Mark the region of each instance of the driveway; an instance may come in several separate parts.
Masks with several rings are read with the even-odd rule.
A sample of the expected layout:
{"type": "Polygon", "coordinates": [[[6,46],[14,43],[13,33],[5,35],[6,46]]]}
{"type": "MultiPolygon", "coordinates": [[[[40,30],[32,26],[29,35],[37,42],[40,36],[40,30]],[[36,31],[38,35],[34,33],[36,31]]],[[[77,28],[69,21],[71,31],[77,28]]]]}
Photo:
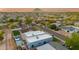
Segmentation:
{"type": "Polygon", "coordinates": [[[54,42],[49,42],[49,44],[57,50],[69,50],[64,46],[61,45],[61,44],[54,42]]]}

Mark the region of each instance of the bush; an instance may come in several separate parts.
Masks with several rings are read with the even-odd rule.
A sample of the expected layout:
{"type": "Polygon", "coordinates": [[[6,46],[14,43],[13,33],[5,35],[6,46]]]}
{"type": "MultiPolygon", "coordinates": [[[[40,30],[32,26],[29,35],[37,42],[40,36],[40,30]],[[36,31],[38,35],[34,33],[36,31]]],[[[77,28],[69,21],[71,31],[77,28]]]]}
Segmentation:
{"type": "Polygon", "coordinates": [[[4,32],[1,30],[0,31],[0,41],[4,40],[3,39],[4,32]]]}
{"type": "Polygon", "coordinates": [[[74,50],[79,50],[79,34],[77,33],[73,33],[71,37],[71,38],[66,39],[65,43],[68,48],[74,50]]]}
{"type": "Polygon", "coordinates": [[[49,25],[49,28],[53,29],[57,31],[60,29],[55,25],[53,24],[54,25],[49,25]]]}
{"type": "Polygon", "coordinates": [[[18,31],[13,31],[14,36],[20,35],[20,32],[18,31]]]}

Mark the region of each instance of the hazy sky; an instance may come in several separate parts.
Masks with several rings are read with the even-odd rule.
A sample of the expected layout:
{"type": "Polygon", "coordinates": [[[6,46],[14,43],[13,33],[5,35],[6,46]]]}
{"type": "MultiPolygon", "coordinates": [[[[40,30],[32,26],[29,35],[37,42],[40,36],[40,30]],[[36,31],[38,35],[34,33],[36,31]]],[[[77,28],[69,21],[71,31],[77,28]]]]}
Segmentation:
{"type": "MultiPolygon", "coordinates": [[[[48,12],[79,12],[79,8],[39,8],[43,11],[48,12]]],[[[0,8],[0,12],[32,12],[34,9],[35,8],[0,8]]]]}

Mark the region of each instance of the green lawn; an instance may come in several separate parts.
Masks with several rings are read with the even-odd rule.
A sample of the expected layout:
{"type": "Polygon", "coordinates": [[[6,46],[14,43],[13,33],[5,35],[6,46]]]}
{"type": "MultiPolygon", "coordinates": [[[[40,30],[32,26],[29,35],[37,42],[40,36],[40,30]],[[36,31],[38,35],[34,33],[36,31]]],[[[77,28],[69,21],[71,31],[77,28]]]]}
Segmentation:
{"type": "Polygon", "coordinates": [[[20,35],[20,32],[18,31],[13,31],[14,36],[20,35]]]}
{"type": "Polygon", "coordinates": [[[57,41],[58,39],[54,37],[53,40],[53,41],[57,41]]]}

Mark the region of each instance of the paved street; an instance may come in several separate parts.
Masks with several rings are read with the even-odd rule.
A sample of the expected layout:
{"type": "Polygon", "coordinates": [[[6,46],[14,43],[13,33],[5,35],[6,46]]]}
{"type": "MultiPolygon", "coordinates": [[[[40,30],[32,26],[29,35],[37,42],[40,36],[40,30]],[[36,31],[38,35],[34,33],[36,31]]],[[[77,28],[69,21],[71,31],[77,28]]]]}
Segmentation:
{"type": "Polygon", "coordinates": [[[11,32],[9,29],[5,29],[5,36],[6,38],[5,43],[6,47],[5,45],[6,49],[7,50],[11,50],[16,48],[16,45],[12,37],[11,32]]]}

